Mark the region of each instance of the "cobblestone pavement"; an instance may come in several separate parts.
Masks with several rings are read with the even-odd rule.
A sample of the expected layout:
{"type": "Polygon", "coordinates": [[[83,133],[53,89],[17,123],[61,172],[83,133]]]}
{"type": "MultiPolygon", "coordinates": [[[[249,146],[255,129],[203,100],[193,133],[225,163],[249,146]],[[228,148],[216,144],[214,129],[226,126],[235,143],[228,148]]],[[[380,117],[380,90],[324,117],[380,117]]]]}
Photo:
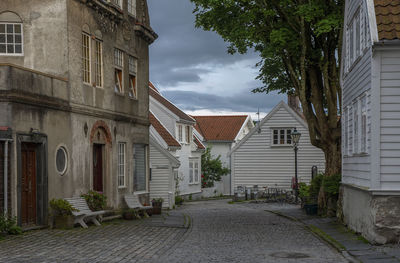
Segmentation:
{"type": "Polygon", "coordinates": [[[228,204],[226,199],[218,201],[196,202],[185,204],[184,210],[192,219],[192,226],[189,231],[176,246],[161,257],[157,262],[225,262],[229,263],[240,262],[250,262],[254,263],[263,262],[347,262],[342,255],[308,231],[300,224],[267,212],[259,207],[246,204],[228,204]]]}
{"type": "Polygon", "coordinates": [[[31,263],[42,262],[153,262],[161,263],[172,262],[205,262],[227,262],[231,263],[240,262],[346,262],[344,258],[336,251],[305,229],[300,224],[265,211],[256,207],[243,204],[228,204],[226,199],[217,201],[197,202],[188,203],[176,210],[170,212],[170,216],[165,220],[159,217],[154,217],[150,219],[130,221],[116,221],[87,229],[76,228],[72,230],[44,230],[28,232],[21,236],[9,238],[0,242],[0,262],[27,262],[31,263]],[[184,227],[185,221],[182,217],[186,214],[190,216],[191,224],[189,228],[184,227]]]}

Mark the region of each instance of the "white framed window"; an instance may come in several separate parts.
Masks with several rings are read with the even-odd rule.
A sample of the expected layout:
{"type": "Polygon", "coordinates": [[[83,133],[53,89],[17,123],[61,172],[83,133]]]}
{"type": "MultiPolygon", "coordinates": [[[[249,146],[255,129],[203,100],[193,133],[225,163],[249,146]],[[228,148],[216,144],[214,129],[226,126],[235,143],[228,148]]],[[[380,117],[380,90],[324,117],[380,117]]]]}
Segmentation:
{"type": "Polygon", "coordinates": [[[137,91],[136,80],[137,64],[137,60],[135,57],[131,56],[130,55],[128,60],[129,76],[129,96],[132,98],[137,99],[137,91]]]}
{"type": "Polygon", "coordinates": [[[194,162],[194,181],[195,183],[199,183],[199,161],[195,161],[197,162],[194,162]]]}
{"type": "Polygon", "coordinates": [[[95,85],[98,87],[103,87],[103,42],[98,39],[94,39],[95,45],[95,85]]]}
{"type": "Polygon", "coordinates": [[[91,53],[90,36],[87,34],[83,32],[82,35],[82,68],[83,82],[87,84],[91,84],[91,53]]]}
{"type": "Polygon", "coordinates": [[[121,188],[125,188],[126,186],[126,143],[122,142],[119,142],[118,145],[118,187],[121,188]]]}
{"type": "Polygon", "coordinates": [[[116,93],[123,93],[123,63],[124,65],[123,56],[123,51],[122,51],[119,49],[115,48],[114,51],[114,68],[115,66],[114,72],[115,70],[114,75],[115,87],[114,89],[116,93]]]}
{"type": "Polygon", "coordinates": [[[188,143],[188,145],[191,141],[191,135],[192,137],[191,132],[191,128],[188,124],[188,126],[186,126],[186,133],[185,131],[186,139],[186,143],[188,143]]]}
{"type": "Polygon", "coordinates": [[[347,108],[344,108],[342,114],[341,120],[343,125],[342,126],[342,135],[343,140],[342,141],[343,151],[343,155],[347,155],[348,145],[347,137],[348,139],[347,127],[348,123],[347,122],[347,108]]]}
{"type": "Polygon", "coordinates": [[[134,175],[133,182],[134,180],[133,189],[135,192],[140,191],[146,191],[147,185],[146,181],[147,175],[147,168],[148,170],[147,161],[147,146],[144,144],[134,144],[134,175]]]}
{"type": "Polygon", "coordinates": [[[134,16],[136,16],[136,0],[128,0],[128,13],[134,16]]]}
{"type": "Polygon", "coordinates": [[[66,173],[68,166],[68,156],[66,148],[63,146],[59,146],[56,152],[56,159],[55,157],[56,163],[56,169],[58,173],[62,176],[66,173]]]}
{"type": "Polygon", "coordinates": [[[192,184],[194,183],[194,163],[193,161],[189,161],[189,183],[192,184]]]}
{"type": "Polygon", "coordinates": [[[272,131],[272,139],[273,145],[292,145],[292,141],[291,136],[292,129],[284,128],[274,128],[272,131]]]}
{"type": "Polygon", "coordinates": [[[353,139],[353,108],[352,106],[348,106],[348,113],[347,117],[348,127],[348,155],[351,155],[353,152],[353,144],[354,146],[353,139]]]}
{"type": "Polygon", "coordinates": [[[361,153],[367,153],[368,149],[367,145],[368,141],[367,135],[368,131],[367,116],[367,96],[366,94],[361,97],[361,153]]]}
{"type": "Polygon", "coordinates": [[[359,115],[358,104],[358,100],[356,100],[353,104],[353,153],[355,154],[359,153],[359,115]]]}
{"type": "Polygon", "coordinates": [[[23,55],[23,30],[22,23],[11,23],[1,22],[0,20],[0,55],[7,55],[11,56],[16,55],[23,55]]]}
{"type": "Polygon", "coordinates": [[[189,162],[189,183],[192,184],[198,184],[200,181],[200,170],[199,159],[197,158],[195,159],[190,159],[189,162]]]}
{"type": "Polygon", "coordinates": [[[183,142],[183,126],[179,124],[178,126],[177,124],[177,138],[179,142],[183,142]]]}

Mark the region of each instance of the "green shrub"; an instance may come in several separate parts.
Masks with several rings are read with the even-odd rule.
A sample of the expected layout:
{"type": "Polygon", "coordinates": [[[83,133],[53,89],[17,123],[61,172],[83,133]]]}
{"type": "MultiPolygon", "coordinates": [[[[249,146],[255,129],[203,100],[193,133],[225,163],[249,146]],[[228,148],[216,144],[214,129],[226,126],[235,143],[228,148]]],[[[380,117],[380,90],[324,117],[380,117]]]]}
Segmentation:
{"type": "Polygon", "coordinates": [[[314,198],[317,198],[319,194],[320,189],[324,178],[324,174],[319,174],[311,180],[310,189],[310,196],[314,198]]]}
{"type": "Polygon", "coordinates": [[[16,217],[10,218],[3,215],[0,215],[0,234],[4,233],[2,234],[17,235],[22,234],[22,230],[16,223],[16,217]]]}
{"type": "Polygon", "coordinates": [[[338,195],[339,191],[340,184],[341,180],[341,175],[339,174],[335,174],[337,175],[328,176],[324,177],[322,184],[323,187],[325,192],[329,195],[334,196],[338,195]]]}
{"type": "Polygon", "coordinates": [[[302,182],[303,183],[299,183],[299,197],[303,199],[309,198],[310,196],[310,185],[308,185],[302,182]]]}
{"type": "Polygon", "coordinates": [[[71,204],[67,201],[63,199],[52,199],[50,202],[50,206],[52,213],[54,216],[58,215],[62,216],[67,215],[72,215],[73,210],[74,211],[78,211],[77,209],[73,208],[71,204]]]}
{"type": "Polygon", "coordinates": [[[106,202],[107,198],[103,193],[90,190],[87,194],[83,194],[81,195],[86,201],[89,207],[92,211],[100,211],[105,209],[106,207],[106,202]]]}
{"type": "Polygon", "coordinates": [[[154,198],[152,199],[152,203],[163,203],[164,201],[164,199],[160,197],[158,198],[154,198]]]}
{"type": "Polygon", "coordinates": [[[180,196],[175,196],[175,204],[180,205],[183,203],[184,199],[180,196]]]}

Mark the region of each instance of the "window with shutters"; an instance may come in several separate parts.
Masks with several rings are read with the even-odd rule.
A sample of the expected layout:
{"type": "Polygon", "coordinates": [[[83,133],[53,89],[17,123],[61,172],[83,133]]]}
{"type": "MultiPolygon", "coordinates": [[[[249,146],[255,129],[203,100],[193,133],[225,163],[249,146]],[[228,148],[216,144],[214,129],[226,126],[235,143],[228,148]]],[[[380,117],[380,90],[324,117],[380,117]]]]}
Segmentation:
{"type": "Polygon", "coordinates": [[[146,191],[146,187],[147,169],[146,145],[142,144],[135,144],[134,147],[134,166],[135,164],[134,171],[134,189],[133,189],[135,192],[140,191],[146,191]]]}
{"type": "Polygon", "coordinates": [[[123,53],[122,51],[118,49],[114,49],[114,65],[115,69],[114,75],[115,87],[114,89],[116,93],[123,93],[123,53]]]}

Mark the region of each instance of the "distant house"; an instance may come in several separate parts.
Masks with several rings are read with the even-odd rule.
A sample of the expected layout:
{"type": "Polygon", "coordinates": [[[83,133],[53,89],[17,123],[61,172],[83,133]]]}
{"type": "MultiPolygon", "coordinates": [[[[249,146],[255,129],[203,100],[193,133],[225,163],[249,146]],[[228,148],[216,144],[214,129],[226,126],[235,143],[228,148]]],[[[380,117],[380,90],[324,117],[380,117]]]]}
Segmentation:
{"type": "Polygon", "coordinates": [[[400,24],[399,17],[400,1],[366,0],[347,1],[344,23],[345,27],[343,39],[341,81],[343,90],[342,103],[342,154],[343,158],[342,162],[343,210],[345,223],[371,241],[379,243],[399,241],[400,217],[400,90],[400,24]]]}
{"type": "Polygon", "coordinates": [[[302,135],[299,143],[298,158],[298,174],[299,182],[309,182],[311,178],[311,171],[313,166],[317,166],[319,171],[323,171],[325,161],[323,152],[311,144],[307,124],[299,112],[295,112],[298,105],[289,106],[282,101],[264,118],[230,151],[229,156],[231,156],[231,173],[232,179],[231,192],[238,186],[252,186],[257,185],[261,188],[266,186],[271,187],[277,187],[287,189],[291,189],[291,181],[295,174],[295,159],[291,136],[291,132],[296,128],[302,135]]]}
{"type": "MultiPolygon", "coordinates": [[[[249,115],[239,115],[235,116],[192,116],[196,120],[195,133],[207,147],[211,147],[211,154],[215,157],[220,156],[221,161],[224,166],[230,169],[231,163],[231,158],[227,155],[230,151],[254,126],[252,119],[249,115]]],[[[203,196],[210,196],[222,194],[225,195],[231,195],[231,175],[229,174],[222,177],[221,182],[216,182],[214,187],[203,189],[203,196]]]]}
{"type": "MultiPolygon", "coordinates": [[[[149,85],[150,105],[150,110],[156,119],[169,135],[168,136],[175,140],[181,146],[177,147],[163,144],[162,141],[160,144],[179,160],[180,165],[176,174],[175,178],[178,182],[178,188],[174,190],[180,195],[184,196],[189,195],[201,195],[201,156],[205,149],[204,145],[193,135],[193,129],[196,121],[181,110],[168,100],[150,83],[149,85]]],[[[150,162],[153,162],[154,156],[150,156],[150,162]]]]}
{"type": "Polygon", "coordinates": [[[151,112],[149,118],[151,124],[150,129],[150,199],[157,198],[164,198],[163,206],[172,209],[175,202],[175,195],[176,187],[175,178],[177,175],[180,164],[179,160],[171,153],[181,148],[181,146],[159,121],[151,112]]]}

